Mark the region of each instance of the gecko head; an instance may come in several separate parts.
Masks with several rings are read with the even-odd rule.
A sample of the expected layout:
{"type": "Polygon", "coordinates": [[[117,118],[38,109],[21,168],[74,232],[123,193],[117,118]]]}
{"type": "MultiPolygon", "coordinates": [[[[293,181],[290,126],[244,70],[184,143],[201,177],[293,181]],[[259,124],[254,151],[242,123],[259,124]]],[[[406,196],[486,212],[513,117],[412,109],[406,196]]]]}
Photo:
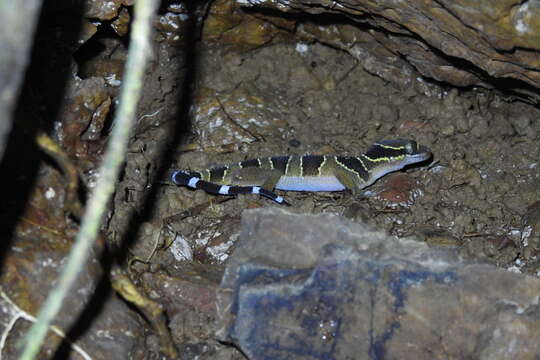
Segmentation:
{"type": "Polygon", "coordinates": [[[361,156],[363,164],[366,168],[369,168],[369,178],[362,184],[362,188],[372,184],[381,177],[391,172],[397,171],[409,165],[423,162],[429,159],[432,155],[430,150],[424,146],[418,145],[416,141],[408,139],[394,139],[392,140],[385,140],[376,142],[368,149],[366,153],[361,156]]]}
{"type": "Polygon", "coordinates": [[[423,145],[419,145],[416,141],[412,140],[397,140],[403,142],[403,144],[407,165],[409,164],[421,162],[426,160],[432,157],[432,153],[431,153],[430,149],[423,145]]]}
{"type": "Polygon", "coordinates": [[[397,170],[411,164],[422,162],[430,158],[432,155],[431,151],[426,147],[418,144],[416,141],[408,139],[394,139],[390,140],[385,140],[377,142],[371,146],[365,154],[371,161],[376,162],[385,167],[397,170]]]}

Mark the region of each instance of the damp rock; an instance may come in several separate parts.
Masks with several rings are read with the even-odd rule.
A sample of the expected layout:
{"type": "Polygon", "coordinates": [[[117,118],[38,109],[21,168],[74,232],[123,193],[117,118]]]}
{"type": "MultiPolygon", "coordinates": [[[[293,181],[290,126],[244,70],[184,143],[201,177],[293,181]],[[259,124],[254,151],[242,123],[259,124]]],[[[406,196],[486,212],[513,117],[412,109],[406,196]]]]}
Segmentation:
{"type": "Polygon", "coordinates": [[[536,201],[530,205],[529,205],[524,216],[523,215],[522,223],[524,236],[523,237],[523,243],[522,245],[525,251],[529,258],[537,255],[540,251],[540,201],[536,201]]]}
{"type": "MultiPolygon", "coordinates": [[[[291,86],[297,88],[303,88],[307,91],[320,89],[321,85],[317,78],[304,66],[297,66],[297,67],[290,69],[290,78],[291,86]]],[[[325,101],[322,98],[321,101],[325,101]]],[[[327,108],[323,110],[328,110],[327,108]]]]}
{"type": "Polygon", "coordinates": [[[111,24],[111,26],[116,33],[120,36],[126,36],[128,33],[129,29],[129,25],[131,18],[129,12],[126,8],[122,8],[119,13],[118,17],[111,24]]]}
{"type": "Polygon", "coordinates": [[[354,223],[334,215],[297,215],[278,208],[245,211],[242,231],[236,251],[229,261],[217,297],[218,314],[217,335],[220,340],[234,343],[249,359],[298,358],[390,358],[425,359],[453,357],[458,358],[528,358],[539,352],[540,347],[535,340],[540,334],[540,327],[535,316],[539,303],[540,279],[513,273],[488,265],[463,261],[452,249],[430,248],[424,243],[408,239],[392,238],[363,224],[354,223]]]}
{"type": "Polygon", "coordinates": [[[284,129],[286,125],[284,111],[286,107],[282,104],[282,100],[275,98],[271,98],[254,89],[248,93],[246,89],[240,89],[221,95],[209,90],[201,93],[191,111],[194,118],[194,130],[198,137],[201,148],[215,147],[229,144],[250,143],[269,137],[285,138],[284,129]]]}
{"type": "Polygon", "coordinates": [[[287,13],[306,14],[315,17],[343,15],[343,21],[334,20],[331,24],[324,26],[320,24],[302,24],[297,30],[300,36],[339,48],[353,55],[367,71],[407,88],[411,88],[410,83],[423,88],[427,93],[434,90],[427,82],[422,81],[422,77],[451,84],[458,87],[479,86],[492,88],[498,86],[498,81],[511,80],[505,83],[505,88],[526,97],[539,98],[534,88],[540,86],[540,73],[537,69],[540,27],[538,20],[539,7],[527,2],[512,0],[503,2],[475,1],[467,0],[459,3],[444,1],[434,7],[431,3],[418,0],[404,2],[387,0],[376,2],[346,1],[336,0],[329,6],[326,0],[292,0],[287,2],[277,1],[240,1],[245,6],[262,7],[287,13]]]}
{"type": "Polygon", "coordinates": [[[215,41],[237,47],[246,50],[257,48],[268,43],[281,34],[285,33],[285,29],[293,29],[295,21],[283,17],[261,14],[257,16],[244,12],[240,8],[240,2],[222,0],[218,0],[211,4],[206,15],[205,25],[202,34],[204,40],[211,41],[215,41]]]}
{"type": "Polygon", "coordinates": [[[449,125],[443,127],[441,130],[441,134],[445,136],[453,136],[455,132],[455,128],[454,125],[451,124],[447,124],[449,125]]]}
{"type": "Polygon", "coordinates": [[[156,224],[149,222],[145,222],[139,226],[140,228],[136,237],[135,236],[130,245],[130,253],[137,259],[144,262],[149,262],[154,255],[157,249],[161,247],[163,241],[161,237],[161,224],[156,224]]]}
{"type": "Polygon", "coordinates": [[[110,20],[117,16],[119,10],[122,4],[122,0],[90,0],[85,3],[84,15],[88,18],[96,18],[100,20],[110,20]]]}
{"type": "Polygon", "coordinates": [[[498,112],[494,114],[494,115],[492,120],[490,124],[490,132],[497,136],[513,136],[515,133],[515,131],[509,120],[508,120],[504,114],[498,112]]]}
{"type": "Polygon", "coordinates": [[[402,206],[409,206],[413,204],[415,199],[422,193],[419,183],[414,178],[407,174],[403,173],[394,173],[383,178],[369,191],[373,191],[378,199],[382,200],[391,207],[402,206]]]}
{"type": "Polygon", "coordinates": [[[167,311],[173,336],[176,343],[195,342],[213,339],[214,328],[212,325],[216,317],[216,289],[223,269],[215,266],[201,266],[197,267],[185,265],[181,275],[175,276],[164,273],[144,273],[141,278],[142,285],[151,296],[162,304],[167,311]]]}
{"type": "Polygon", "coordinates": [[[472,126],[471,133],[474,137],[479,138],[483,137],[484,136],[488,133],[489,127],[488,121],[485,118],[485,117],[479,114],[474,114],[472,115],[471,115],[469,120],[472,126]]]}
{"type": "Polygon", "coordinates": [[[109,91],[103,78],[95,77],[82,80],[78,79],[74,80],[70,83],[69,96],[65,101],[61,109],[60,117],[62,121],[57,123],[55,127],[55,136],[63,147],[82,168],[85,171],[95,168],[96,163],[104,145],[102,131],[109,113],[112,103],[109,91]]]}
{"type": "MultiPolygon", "coordinates": [[[[379,122],[387,120],[387,119],[394,120],[398,119],[398,115],[396,109],[387,105],[382,104],[372,109],[372,118],[375,122],[379,122]]],[[[404,118],[408,118],[406,117],[401,117],[404,118]]]]}
{"type": "Polygon", "coordinates": [[[511,263],[519,256],[519,249],[508,236],[477,236],[475,237],[471,237],[464,241],[464,246],[460,249],[462,254],[467,257],[478,259],[501,266],[505,264],[511,263]]]}
{"type": "Polygon", "coordinates": [[[80,46],[81,45],[87,42],[91,37],[95,35],[98,30],[98,23],[92,22],[86,19],[82,19],[81,22],[81,29],[77,42],[80,46]]]}
{"type": "Polygon", "coordinates": [[[84,79],[95,77],[101,78],[101,77],[105,78],[110,85],[118,86],[123,77],[124,66],[127,55],[127,50],[120,38],[108,38],[104,39],[97,39],[93,42],[93,46],[99,47],[100,51],[94,56],[86,59],[80,63],[78,75],[84,79]]]}
{"type": "Polygon", "coordinates": [[[442,229],[423,226],[418,229],[415,235],[420,239],[426,242],[427,244],[435,246],[457,246],[460,244],[460,240],[458,239],[449,232],[442,229]]]}
{"type": "Polygon", "coordinates": [[[523,136],[527,135],[530,132],[531,128],[530,123],[531,125],[531,119],[525,114],[518,114],[520,115],[513,116],[509,118],[513,127],[517,133],[518,135],[523,136]]]}

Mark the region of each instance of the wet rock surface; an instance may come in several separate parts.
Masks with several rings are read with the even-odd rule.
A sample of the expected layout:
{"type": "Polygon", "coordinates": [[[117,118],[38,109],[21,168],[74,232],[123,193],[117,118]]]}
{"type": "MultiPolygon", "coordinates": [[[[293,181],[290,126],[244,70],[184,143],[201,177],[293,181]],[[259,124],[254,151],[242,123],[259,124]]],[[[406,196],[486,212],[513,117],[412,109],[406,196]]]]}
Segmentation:
{"type": "MultiPolygon", "coordinates": [[[[92,252],[87,266],[83,268],[45,340],[45,345],[38,356],[40,358],[50,358],[54,355],[75,358],[84,358],[107,359],[112,352],[120,358],[127,358],[140,349],[141,325],[142,319],[134,313],[117,297],[107,287],[98,258],[92,252]],[[99,294],[99,298],[94,298],[95,294],[99,294]]],[[[0,278],[0,307],[3,313],[0,330],[3,341],[0,351],[2,358],[15,359],[17,354],[16,347],[35,320],[36,315],[47,295],[53,287],[66,260],[70,245],[69,240],[59,233],[63,226],[52,221],[60,221],[58,214],[50,214],[47,218],[37,209],[28,210],[26,219],[19,230],[21,236],[13,240],[12,246],[13,252],[4,259],[4,270],[0,278]],[[41,227],[32,226],[35,221],[40,221],[41,227]]],[[[64,232],[74,234],[74,228],[64,223],[64,232]]]]}
{"type": "Polygon", "coordinates": [[[505,81],[506,89],[537,98],[536,90],[540,84],[540,73],[534,69],[540,60],[538,53],[540,28],[538,20],[539,6],[517,0],[499,1],[440,1],[435,4],[419,0],[406,2],[386,1],[333,1],[331,5],[322,0],[311,1],[295,0],[284,3],[280,1],[259,1],[241,0],[241,5],[268,8],[287,13],[314,14],[320,18],[326,16],[337,22],[326,29],[308,24],[299,28],[300,32],[314,40],[326,41],[347,51],[357,58],[368,71],[399,84],[408,84],[419,74],[435,80],[459,86],[479,85],[496,88],[505,79],[520,80],[514,85],[505,81]]]}
{"type": "Polygon", "coordinates": [[[221,340],[235,343],[251,359],[300,358],[306,359],[385,358],[423,359],[463,357],[501,359],[512,357],[523,358],[533,357],[540,350],[534,339],[540,332],[536,319],[540,281],[533,277],[513,274],[493,266],[469,263],[460,259],[455,251],[428,248],[424,243],[408,239],[391,238],[360,223],[353,223],[334,215],[300,215],[277,209],[262,209],[244,212],[243,227],[237,248],[226,269],[218,296],[218,335],[221,340]]]}

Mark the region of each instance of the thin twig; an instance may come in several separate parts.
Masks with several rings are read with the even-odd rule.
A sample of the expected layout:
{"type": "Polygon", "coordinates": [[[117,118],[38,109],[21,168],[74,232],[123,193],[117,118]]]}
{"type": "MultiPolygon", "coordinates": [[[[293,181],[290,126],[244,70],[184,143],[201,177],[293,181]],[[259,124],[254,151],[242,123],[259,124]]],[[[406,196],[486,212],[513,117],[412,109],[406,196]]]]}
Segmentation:
{"type": "MultiPolygon", "coordinates": [[[[15,323],[21,318],[30,322],[35,323],[36,319],[33,315],[23,310],[7,295],[0,286],[0,295],[2,299],[7,303],[11,313],[11,317],[4,328],[2,334],[0,338],[0,349],[4,349],[9,335],[15,326],[15,323]]],[[[61,329],[56,326],[52,325],[50,329],[53,333],[69,342],[73,349],[85,360],[93,360],[90,356],[83,348],[76,344],[71,341],[61,329]]]]}
{"type": "Polygon", "coordinates": [[[67,294],[87,260],[90,248],[94,242],[99,230],[100,224],[108,202],[113,191],[126,150],[131,128],[135,118],[136,106],[140,97],[145,67],[150,50],[149,41],[151,30],[151,19],[158,5],[158,0],[137,0],[135,4],[135,17],[133,25],[124,81],[120,96],[120,103],[114,126],[100,170],[100,177],[86,209],[82,221],[80,230],[70,252],[68,260],[59,278],[56,286],[50,293],[38,314],[37,319],[23,339],[21,360],[30,360],[35,358],[41,346],[52,321],[59,311],[67,294]]]}
{"type": "Polygon", "coordinates": [[[143,313],[154,329],[158,336],[162,352],[169,358],[174,359],[178,358],[177,350],[175,349],[171,334],[167,326],[167,320],[165,315],[163,306],[147,297],[135,286],[131,280],[120,267],[115,265],[110,273],[112,285],[116,292],[122,295],[125,300],[135,305],[143,313]]]}
{"type": "Polygon", "coordinates": [[[251,131],[247,128],[242,126],[229,114],[221,101],[217,95],[216,97],[215,97],[219,105],[221,110],[222,110],[226,117],[232,124],[246,133],[257,141],[265,142],[265,138],[260,134],[253,131],[251,131]]]}
{"type": "Polygon", "coordinates": [[[36,135],[36,141],[39,147],[56,161],[56,162],[61,169],[67,181],[66,188],[66,200],[65,202],[67,210],[69,211],[79,220],[81,219],[83,212],[83,207],[77,196],[78,194],[78,174],[76,166],[72,162],[64,150],[50,138],[47,134],[41,132],[36,135]]]}

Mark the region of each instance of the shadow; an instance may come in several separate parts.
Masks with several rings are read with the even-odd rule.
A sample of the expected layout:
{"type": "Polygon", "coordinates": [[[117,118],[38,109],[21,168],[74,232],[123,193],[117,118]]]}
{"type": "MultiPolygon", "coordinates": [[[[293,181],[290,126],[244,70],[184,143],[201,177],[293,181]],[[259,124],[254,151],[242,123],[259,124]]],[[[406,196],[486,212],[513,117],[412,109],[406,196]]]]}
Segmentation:
{"type": "MultiPolygon", "coordinates": [[[[169,131],[171,135],[159,159],[151,159],[159,164],[153,180],[154,184],[145,195],[140,206],[142,210],[134,213],[128,220],[127,232],[124,237],[118,241],[118,247],[105,249],[100,257],[103,268],[103,275],[99,281],[95,292],[90,301],[67,334],[67,338],[72,342],[79,340],[91,327],[94,319],[99,315],[108,299],[113,293],[108,275],[114,264],[123,264],[126,260],[128,249],[131,244],[131,239],[135,239],[140,227],[150,215],[157,198],[159,187],[157,181],[166,178],[167,172],[174,157],[176,147],[188,133],[191,125],[188,120],[188,115],[192,102],[192,90],[195,80],[195,69],[197,61],[196,50],[196,44],[199,39],[203,17],[200,12],[205,10],[207,3],[195,0],[189,0],[184,3],[189,17],[185,24],[184,40],[178,50],[178,55],[184,59],[182,68],[176,70],[170,69],[179,73],[177,86],[179,96],[176,102],[178,108],[170,112],[170,118],[175,120],[170,121],[169,131]]],[[[68,359],[72,353],[71,343],[64,340],[55,353],[54,359],[68,359]]],[[[166,12],[166,6],[164,5],[159,11],[160,15],[166,12]]],[[[132,308],[131,304],[127,303],[128,307],[132,308]]]]}
{"type": "MultiPolygon", "coordinates": [[[[423,75],[421,71],[409,60],[407,55],[394,50],[395,56],[412,67],[421,76],[423,81],[439,87],[445,91],[449,91],[456,88],[464,92],[473,91],[479,87],[497,93],[507,101],[519,101],[540,108],[540,102],[537,88],[532,84],[522,79],[515,78],[502,75],[498,76],[490,74],[489,72],[473,62],[462,57],[453,56],[432,45],[419,35],[408,31],[405,35],[403,32],[391,31],[384,27],[377,24],[377,20],[381,15],[371,13],[357,14],[353,16],[346,16],[341,13],[333,13],[327,12],[311,14],[303,12],[297,13],[293,12],[289,13],[270,8],[250,7],[243,8],[244,12],[253,15],[260,14],[268,18],[281,18],[295,21],[299,23],[309,23],[324,27],[331,25],[349,25],[359,29],[365,33],[373,32],[378,33],[382,36],[391,36],[395,38],[403,38],[406,42],[412,40],[422,44],[425,49],[444,61],[450,66],[474,75],[477,79],[476,84],[460,86],[454,85],[447,82],[423,75]]],[[[516,46],[509,50],[495,49],[502,54],[513,54],[520,49],[528,53],[532,50],[520,46],[516,46]]],[[[343,49],[328,42],[315,40],[336,50],[344,51],[343,49]]],[[[280,26],[279,22],[274,22],[274,26],[290,32],[288,28],[280,26]]],[[[402,26],[396,23],[397,28],[402,26]]],[[[388,20],[380,18],[383,22],[388,20]]],[[[375,72],[373,75],[379,76],[375,72]]]]}
{"type": "Polygon", "coordinates": [[[15,227],[24,212],[30,198],[31,192],[35,185],[40,165],[44,159],[49,159],[37,148],[35,137],[39,130],[50,134],[59,112],[68,79],[70,75],[72,46],[76,45],[81,28],[82,4],[74,4],[69,10],[58,8],[53,1],[45,1],[38,19],[31,56],[13,117],[13,126],[0,167],[0,172],[3,176],[3,187],[10,190],[5,191],[0,208],[0,214],[2,218],[0,254],[0,269],[4,270],[4,263],[15,232],[15,227]]]}
{"type": "Polygon", "coordinates": [[[204,16],[203,12],[211,1],[190,0],[185,2],[188,17],[184,33],[185,37],[182,43],[182,48],[178,50],[184,60],[183,67],[178,71],[182,74],[178,77],[178,108],[171,112],[172,124],[168,129],[173,136],[169,138],[159,161],[159,166],[153,175],[152,185],[146,194],[139,212],[134,212],[129,221],[128,230],[119,243],[119,248],[115,249],[115,260],[120,264],[126,260],[129,246],[136,237],[142,223],[149,219],[154,208],[160,186],[159,182],[169,178],[168,171],[176,153],[176,145],[181,143],[189,133],[191,126],[188,114],[193,103],[192,92],[195,82],[197,58],[196,46],[199,39],[204,16]]]}
{"type": "MultiPolygon", "coordinates": [[[[85,306],[83,311],[73,323],[74,324],[69,330],[66,335],[66,339],[70,339],[68,341],[64,339],[60,344],[51,359],[69,359],[73,358],[73,354],[72,343],[76,342],[79,339],[86,333],[104,308],[107,301],[113,293],[113,291],[108,275],[105,271],[100,278],[89,302],[85,306]]],[[[105,260],[101,262],[103,269],[109,269],[111,265],[110,260],[105,260]]],[[[101,253],[101,259],[109,259],[111,258],[106,250],[101,253]]]]}

